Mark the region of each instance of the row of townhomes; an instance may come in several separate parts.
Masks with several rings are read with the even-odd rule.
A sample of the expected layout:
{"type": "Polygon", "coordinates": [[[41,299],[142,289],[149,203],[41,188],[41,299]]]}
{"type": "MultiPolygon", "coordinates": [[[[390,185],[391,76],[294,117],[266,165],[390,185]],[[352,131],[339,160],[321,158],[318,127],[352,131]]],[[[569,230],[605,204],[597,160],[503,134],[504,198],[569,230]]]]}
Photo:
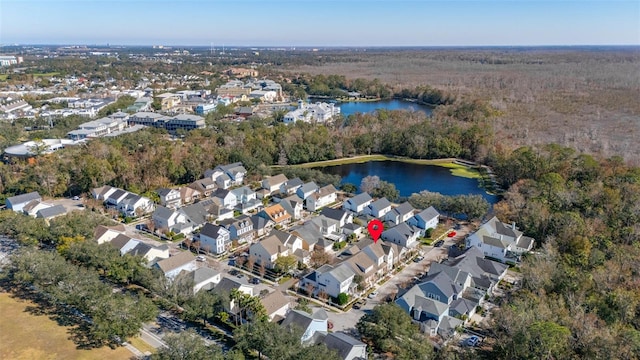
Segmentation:
{"type": "MultiPolygon", "coordinates": [[[[354,224],[353,219],[358,218],[360,223],[366,223],[374,218],[382,221],[386,230],[380,235],[383,241],[375,242],[369,238],[362,239],[336,254],[338,260],[335,264],[323,266],[313,271],[303,278],[300,285],[304,288],[312,291],[316,295],[325,294],[335,298],[341,293],[357,296],[391,271],[418,243],[418,238],[424,235],[426,230],[437,226],[440,214],[432,207],[419,212],[407,203],[394,206],[385,197],[374,201],[368,193],[362,193],[344,201],[342,209],[323,208],[319,218],[321,223],[320,229],[334,230],[333,234],[349,235],[354,233],[358,239],[362,231],[361,227],[354,224]]],[[[335,240],[325,236],[324,240],[335,240]]]]}
{"type": "Polygon", "coordinates": [[[491,295],[494,288],[507,272],[509,266],[503,262],[516,261],[517,257],[532,249],[535,240],[524,236],[516,229],[515,224],[504,224],[494,216],[466,239],[467,248],[464,253],[450,257],[441,263],[433,262],[425,278],[398,297],[396,303],[402,308],[420,325],[422,330],[432,336],[439,335],[445,338],[452,336],[458,327],[463,326],[475,313],[477,308],[483,304],[486,295],[491,295]]]}

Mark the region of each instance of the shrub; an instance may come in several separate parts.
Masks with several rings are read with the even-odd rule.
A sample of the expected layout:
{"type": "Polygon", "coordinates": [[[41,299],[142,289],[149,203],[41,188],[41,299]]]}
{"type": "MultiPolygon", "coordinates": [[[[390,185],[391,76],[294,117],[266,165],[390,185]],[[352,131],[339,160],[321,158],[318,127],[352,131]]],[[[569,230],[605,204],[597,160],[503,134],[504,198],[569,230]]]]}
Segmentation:
{"type": "Polygon", "coordinates": [[[340,305],[345,305],[348,301],[349,298],[347,294],[345,293],[339,293],[337,299],[337,303],[340,305]]]}

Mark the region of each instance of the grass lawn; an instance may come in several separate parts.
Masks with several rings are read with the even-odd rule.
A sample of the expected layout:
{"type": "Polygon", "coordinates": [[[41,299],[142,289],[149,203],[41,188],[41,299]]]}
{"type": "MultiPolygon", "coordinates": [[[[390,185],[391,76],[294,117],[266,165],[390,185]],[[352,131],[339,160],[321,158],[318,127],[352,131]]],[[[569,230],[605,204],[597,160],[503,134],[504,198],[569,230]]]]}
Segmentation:
{"type": "Polygon", "coordinates": [[[6,81],[8,76],[7,74],[0,74],[0,81],[6,81]]]}
{"type": "Polygon", "coordinates": [[[143,353],[147,352],[152,353],[152,354],[156,352],[156,349],[144,341],[139,337],[137,336],[138,337],[130,338],[128,342],[143,353]]]}
{"type": "Polygon", "coordinates": [[[45,315],[34,315],[25,310],[30,306],[36,306],[31,302],[11,297],[8,293],[0,292],[0,359],[129,359],[133,354],[123,347],[112,349],[108,347],[88,350],[79,350],[70,338],[69,327],[61,326],[45,315]]]}

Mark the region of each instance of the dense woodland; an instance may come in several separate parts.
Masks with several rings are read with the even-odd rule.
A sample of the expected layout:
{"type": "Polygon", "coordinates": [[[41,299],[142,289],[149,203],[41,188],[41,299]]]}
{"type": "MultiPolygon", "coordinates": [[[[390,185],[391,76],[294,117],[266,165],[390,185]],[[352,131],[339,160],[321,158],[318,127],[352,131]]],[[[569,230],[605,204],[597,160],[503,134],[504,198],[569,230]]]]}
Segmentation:
{"type": "MultiPolygon", "coordinates": [[[[604,157],[582,153],[572,148],[544,142],[515,148],[513,136],[506,145],[503,130],[495,130],[506,123],[504,111],[513,112],[490,99],[474,100],[462,96],[437,107],[431,119],[418,112],[388,111],[350,116],[328,126],[301,124],[287,127],[272,119],[253,119],[239,124],[226,122],[213,115],[208,118],[209,129],[194,131],[177,141],[161,131],[148,130],[111,139],[98,139],[81,146],[37,158],[34,164],[16,161],[0,165],[0,189],[3,197],[35,190],[46,196],[65,196],[84,193],[105,183],[146,194],[160,187],[188,183],[201,177],[205,170],[219,164],[241,160],[255,179],[272,171],[268,165],[289,165],[354,155],[379,153],[417,158],[459,157],[491,165],[505,192],[503,200],[493,208],[503,222],[515,221],[524,233],[537,239],[536,252],[526,256],[520,269],[524,277],[521,290],[510,293],[493,317],[491,350],[480,350],[474,355],[489,359],[636,359],[640,357],[640,171],[621,156],[604,157]]],[[[0,231],[25,243],[58,251],[41,255],[25,249],[24,257],[56,269],[72,267],[67,273],[35,271],[28,261],[16,261],[8,281],[29,290],[29,283],[51,295],[54,300],[74,305],[78,303],[56,287],[70,282],[84,292],[84,286],[99,289],[90,298],[97,301],[104,292],[94,271],[114,284],[140,284],[189,309],[198,309],[197,302],[220,304],[222,299],[192,299],[184,295],[184,288],[163,283],[134,261],[102,260],[87,241],[99,219],[84,221],[69,216],[53,221],[50,229],[41,221],[1,212],[0,231]],[[83,282],[68,281],[81,277],[83,282]]],[[[2,126],[2,144],[8,145],[26,137],[63,133],[76,126],[71,119],[56,124],[52,130],[25,134],[20,123],[2,126]]],[[[92,316],[109,315],[119,307],[133,306],[136,293],[124,293],[100,309],[85,304],[81,311],[92,316]]],[[[398,348],[394,342],[381,338],[374,348],[410,359],[415,344],[398,348]]],[[[321,183],[335,183],[340,180],[309,171],[284,167],[287,174],[300,173],[321,183]]],[[[384,309],[364,319],[359,327],[364,331],[375,331],[366,322],[383,321],[394,310],[384,309]]],[[[444,206],[448,203],[431,193],[413,195],[413,202],[421,204],[440,202],[444,206]]],[[[218,315],[191,310],[186,316],[205,323],[218,315]]],[[[140,315],[132,315],[132,322],[145,319],[154,313],[141,301],[140,315]]],[[[446,350],[433,355],[428,350],[423,357],[456,358],[446,350]]],[[[495,63],[504,57],[494,59],[493,66],[531,66],[514,60],[506,64],[495,63]]],[[[101,321],[94,321],[96,338],[104,340],[101,321]]],[[[633,106],[626,102],[628,91],[623,91],[623,107],[633,113],[633,106]]],[[[487,64],[480,59],[468,58],[471,67],[487,64]]],[[[304,92],[315,86],[322,92],[320,84],[305,84],[304,92]]],[[[260,349],[243,344],[245,353],[260,349]]],[[[634,77],[625,89],[636,86],[634,77]]],[[[605,80],[592,83],[604,88],[605,80]]],[[[116,330],[125,336],[129,329],[116,330]]],[[[522,93],[516,101],[522,106],[522,93]]],[[[545,91],[535,88],[538,95],[545,91]]]]}

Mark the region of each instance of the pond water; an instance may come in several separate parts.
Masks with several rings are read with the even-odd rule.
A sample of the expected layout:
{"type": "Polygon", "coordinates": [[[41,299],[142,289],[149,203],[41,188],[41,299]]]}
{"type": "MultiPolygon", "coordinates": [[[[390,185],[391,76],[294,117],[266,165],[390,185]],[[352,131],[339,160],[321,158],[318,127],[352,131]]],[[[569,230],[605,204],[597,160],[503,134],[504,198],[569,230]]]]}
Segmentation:
{"type": "Polygon", "coordinates": [[[452,175],[449,169],[441,166],[416,164],[397,161],[368,161],[370,162],[338,165],[317,168],[326,173],[342,176],[342,183],[351,183],[359,187],[363,177],[377,175],[380,179],[394,184],[402,196],[408,197],[413,193],[417,193],[424,190],[440,193],[444,195],[466,195],[475,194],[482,195],[490,204],[494,204],[498,201],[498,197],[487,193],[480,187],[477,179],[466,178],[452,175]]]}
{"type": "MultiPolygon", "coordinates": [[[[372,102],[340,102],[336,104],[341,108],[341,112],[345,117],[358,112],[363,113],[368,113],[373,112],[379,109],[396,110],[419,111],[423,111],[428,117],[432,112],[432,108],[412,102],[395,99],[390,100],[384,100],[372,102]]],[[[310,102],[322,101],[326,101],[328,100],[310,98],[310,102]]]]}

